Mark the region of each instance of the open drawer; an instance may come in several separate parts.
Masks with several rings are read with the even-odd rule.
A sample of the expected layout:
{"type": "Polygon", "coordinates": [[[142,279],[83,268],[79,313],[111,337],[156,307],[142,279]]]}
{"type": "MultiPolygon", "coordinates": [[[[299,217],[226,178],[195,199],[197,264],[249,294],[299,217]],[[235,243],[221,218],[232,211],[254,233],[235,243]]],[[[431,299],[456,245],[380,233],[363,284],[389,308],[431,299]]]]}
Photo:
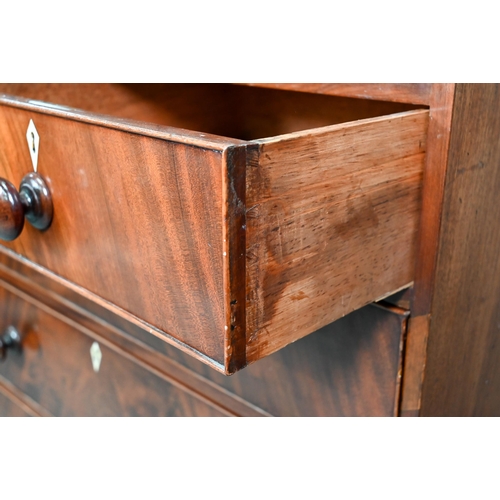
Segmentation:
{"type": "Polygon", "coordinates": [[[17,240],[3,243],[1,249],[43,268],[56,279],[225,373],[230,374],[366,304],[391,294],[412,283],[428,118],[428,111],[406,105],[223,84],[121,85],[117,84],[15,85],[0,85],[0,175],[18,187],[23,176],[33,169],[25,133],[31,119],[39,135],[38,172],[45,178],[53,197],[54,217],[51,227],[43,233],[27,224],[17,240]]]}

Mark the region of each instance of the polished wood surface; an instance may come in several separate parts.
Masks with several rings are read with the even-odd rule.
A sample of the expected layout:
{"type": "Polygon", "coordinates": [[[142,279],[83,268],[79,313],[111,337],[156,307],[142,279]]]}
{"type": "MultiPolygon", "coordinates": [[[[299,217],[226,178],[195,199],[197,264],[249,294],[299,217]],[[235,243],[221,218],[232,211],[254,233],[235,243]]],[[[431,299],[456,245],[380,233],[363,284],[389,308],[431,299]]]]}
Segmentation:
{"type": "Polygon", "coordinates": [[[403,382],[402,411],[414,413],[419,409],[426,358],[427,342],[432,296],[435,284],[435,274],[440,226],[442,219],[442,206],[444,194],[455,86],[454,84],[432,84],[431,103],[428,136],[428,151],[425,165],[422,198],[421,220],[419,230],[414,287],[410,306],[412,314],[409,325],[405,362],[405,374],[403,382]]]}
{"type": "Polygon", "coordinates": [[[182,145],[39,113],[3,106],[0,110],[0,167],[2,175],[17,185],[31,167],[24,131],[32,118],[40,135],[39,170],[49,184],[54,204],[54,219],[50,229],[42,233],[27,225],[19,238],[7,246],[32,261],[93,293],[104,300],[147,322],[157,335],[168,335],[224,365],[224,316],[222,188],[222,153],[189,145],[182,145]]]}
{"type": "Polygon", "coordinates": [[[19,192],[14,185],[6,179],[0,178],[0,240],[11,241],[17,238],[21,232],[24,226],[25,219],[29,222],[36,228],[40,230],[46,230],[50,226],[53,216],[53,206],[50,191],[42,177],[34,172],[30,172],[22,179],[19,192]]]}
{"type": "MultiPolygon", "coordinates": [[[[170,114],[167,115],[169,119],[166,123],[163,119],[149,121],[150,115],[135,112],[139,107],[134,107],[132,112],[127,113],[128,107],[112,106],[108,108],[109,101],[104,99],[101,106],[96,107],[89,105],[92,93],[99,93],[99,86],[87,90],[85,86],[75,85],[73,91],[69,92],[70,101],[55,99],[48,102],[16,95],[4,94],[4,91],[14,91],[11,85],[0,85],[0,103],[36,113],[40,113],[113,129],[184,144],[193,144],[200,147],[218,151],[222,151],[229,145],[243,142],[236,139],[231,139],[209,133],[202,133],[193,129],[180,128],[170,125],[170,114]],[[83,99],[76,99],[80,92],[87,92],[87,96],[83,99]]],[[[107,92],[115,92],[115,86],[106,85],[107,92]]],[[[39,85],[34,85],[34,96],[39,85]]],[[[48,84],[49,89],[52,89],[52,85],[48,84]]],[[[174,120],[174,125],[178,122],[174,120]]]]}
{"type": "Polygon", "coordinates": [[[35,172],[30,172],[23,177],[20,185],[19,192],[24,211],[25,218],[31,225],[40,231],[46,231],[50,226],[53,219],[53,205],[52,198],[49,187],[42,176],[35,172]]]}
{"type": "Polygon", "coordinates": [[[11,241],[18,237],[24,226],[24,211],[18,191],[12,183],[6,179],[0,177],[0,239],[4,241],[11,241]]]}
{"type": "Polygon", "coordinates": [[[14,259],[5,260],[5,255],[0,253],[0,258],[3,262],[0,266],[0,287],[19,298],[24,303],[30,304],[38,310],[43,310],[63,323],[111,349],[121,357],[125,358],[218,410],[221,414],[235,416],[267,416],[267,413],[190,370],[186,369],[169,356],[169,352],[180,350],[170,346],[162,340],[130,322],[127,318],[119,317],[89,297],[82,296],[63,285],[61,286],[49,276],[40,273],[42,268],[33,269],[27,262],[14,259]],[[39,281],[41,275],[44,279],[39,281]]]}
{"type": "Polygon", "coordinates": [[[407,103],[422,104],[429,104],[432,90],[432,84],[421,83],[413,84],[404,83],[402,84],[396,84],[386,83],[382,84],[370,83],[355,84],[315,83],[255,83],[246,85],[254,85],[262,87],[315,93],[359,98],[366,99],[375,99],[407,103]]]}
{"type": "Polygon", "coordinates": [[[21,353],[9,355],[0,366],[0,375],[55,416],[223,416],[219,411],[146,370],[132,361],[120,356],[105,345],[100,345],[102,360],[97,374],[92,367],[90,352],[93,339],[58,319],[46,311],[24,301],[18,296],[0,288],[0,314],[2,326],[14,325],[23,335],[23,349],[21,353]]]}
{"type": "Polygon", "coordinates": [[[432,88],[432,105],[430,113],[428,136],[428,153],[426,159],[424,174],[424,183],[422,195],[422,212],[419,239],[419,258],[416,264],[415,287],[415,294],[412,305],[414,315],[420,316],[428,313],[430,307],[432,291],[435,278],[436,254],[438,242],[447,163],[455,87],[453,84],[435,84],[432,88]]]}
{"type": "Polygon", "coordinates": [[[224,388],[275,416],[305,417],[320,416],[395,416],[398,410],[402,355],[408,312],[392,306],[369,305],[292,344],[230,377],[225,377],[169,346],[169,356],[224,388]]]}
{"type": "MultiPolygon", "coordinates": [[[[496,206],[499,161],[499,85],[451,84],[250,84],[207,87],[206,85],[0,85],[0,91],[26,98],[0,97],[4,104],[29,112],[173,144],[182,148],[193,147],[220,158],[220,251],[226,252],[227,264],[221,266],[223,363],[216,362],[221,371],[235,371],[249,361],[251,365],[228,378],[163,340],[160,329],[3,246],[0,252],[0,295],[14,298],[0,304],[9,310],[7,320],[20,311],[19,325],[35,311],[52,329],[71,332],[69,348],[79,353],[82,345],[98,341],[114,369],[131,386],[121,408],[113,403],[111,414],[133,412],[134,397],[147,401],[147,380],[153,376],[153,394],[168,387],[169,408],[161,405],[155,394],[150,397],[159,412],[252,416],[333,415],[500,416],[497,340],[499,275],[495,265],[499,249],[496,206]],[[329,169],[312,176],[309,190],[307,186],[295,187],[287,176],[294,173],[295,157],[313,174],[320,163],[309,160],[330,147],[328,141],[311,148],[319,127],[348,129],[360,125],[356,121],[393,119],[385,115],[402,112],[405,117],[428,114],[428,131],[420,166],[420,211],[415,232],[411,279],[376,305],[368,305],[254,363],[251,349],[245,349],[255,320],[255,296],[240,287],[246,267],[255,266],[255,254],[263,265],[279,267],[298,248],[312,241],[288,236],[286,222],[293,224],[293,217],[283,218],[288,209],[305,222],[304,228],[316,227],[311,220],[322,195],[338,187],[338,209],[344,196],[346,218],[348,193],[341,188],[361,180],[359,189],[369,191],[371,204],[382,191],[374,188],[385,174],[390,183],[407,174],[389,161],[381,164],[381,177],[362,177],[371,168],[376,170],[376,160],[354,174],[322,182],[329,169]],[[261,227],[270,260],[262,259],[251,232],[261,227]],[[294,152],[292,139],[304,140],[304,149],[294,152]],[[33,102],[33,98],[58,102],[58,106],[33,102]],[[293,190],[306,194],[295,200],[293,190]],[[91,96],[92,87],[100,99],[91,96]],[[429,110],[414,111],[419,106],[429,110]]],[[[54,347],[48,348],[47,360],[55,367],[46,384],[24,374],[37,359],[27,350],[17,358],[9,352],[3,368],[12,371],[0,375],[0,414],[51,415],[75,402],[55,403],[47,395],[51,384],[60,387],[59,375],[76,369],[72,366],[58,365],[54,347]]],[[[295,322],[290,308],[287,326],[283,312],[283,331],[293,339],[295,322]]],[[[327,276],[322,263],[344,255],[332,252],[317,261],[318,273],[327,276]]],[[[348,219],[363,230],[371,219],[362,211],[362,216],[348,219]]],[[[277,289],[270,272],[257,285],[277,289]]],[[[291,262],[299,271],[302,259],[314,257],[299,251],[299,258],[291,262]]],[[[273,305],[272,297],[260,302],[258,314],[273,305]]],[[[76,396],[61,388],[60,391],[68,401],[76,396]]],[[[404,223],[386,241],[397,239],[404,223]]],[[[116,391],[106,380],[104,392],[116,391]]],[[[276,276],[287,276],[286,266],[276,276]]],[[[323,234],[329,227],[317,224],[323,234]]],[[[267,314],[270,326],[276,316],[267,314]]],[[[187,344],[178,344],[181,349],[190,350],[187,344]]],[[[76,364],[78,355],[67,357],[76,364]]]]}
{"type": "MultiPolygon", "coordinates": [[[[225,117],[224,128],[244,138],[273,132],[279,136],[250,142],[169,128],[163,122],[180,108],[166,109],[160,125],[126,121],[135,118],[150,87],[119,87],[125,103],[142,88],[139,104],[125,108],[125,119],[93,114],[92,99],[79,97],[79,86],[35,86],[44,98],[53,98],[61,91],[61,103],[90,107],[92,112],[3,95],[0,125],[0,172],[15,182],[30,166],[24,134],[26,125],[33,118],[40,136],[39,168],[53,193],[55,219],[50,229],[41,236],[28,229],[8,248],[51,271],[151,333],[177,345],[223,372],[231,373],[359,307],[408,285],[413,277],[406,271],[413,266],[413,229],[418,216],[419,172],[425,148],[427,110],[407,111],[381,118],[375,115],[405,109],[403,105],[236,86],[187,86],[187,98],[180,86],[163,86],[165,103],[181,95],[180,107],[196,94],[202,105],[188,107],[186,118],[174,120],[175,125],[200,117],[200,127],[206,123],[205,113],[221,103],[220,91],[231,89],[225,107],[237,98],[240,106],[230,122],[225,117]],[[309,277],[306,301],[276,309],[279,314],[302,314],[305,307],[317,316],[306,328],[302,323],[293,332],[279,324],[267,324],[286,286],[292,285],[284,301],[288,301],[309,277]],[[326,314],[325,290],[338,287],[337,268],[354,275],[356,268],[360,278],[339,289],[341,306],[326,314]],[[372,251],[371,262],[361,247],[367,237],[386,243],[388,233],[397,235],[386,255],[394,264],[391,268],[372,251]],[[293,213],[277,236],[264,229],[276,223],[275,203],[289,203],[293,213]],[[306,276],[320,261],[328,279],[314,286],[314,275],[306,276]],[[314,232],[326,231],[332,240],[344,242],[340,246],[319,244],[314,232]],[[333,195],[320,197],[326,181],[344,186],[333,195]],[[357,121],[282,135],[290,130],[346,121],[357,121]],[[269,282],[286,267],[285,283],[274,286],[269,282]],[[244,291],[246,266],[250,267],[250,293],[244,291]],[[398,232],[394,231],[403,204],[406,214],[398,232]],[[282,255],[281,269],[274,266],[274,253],[282,255]],[[369,228],[363,228],[364,210],[369,212],[369,228]],[[327,99],[334,105],[327,107],[317,105],[327,99]],[[377,282],[377,287],[365,287],[366,282],[377,282]],[[328,217],[322,203],[333,210],[328,217]],[[312,227],[309,232],[299,229],[305,225],[312,227]],[[264,115],[250,111],[263,108],[264,115]],[[347,257],[342,253],[351,244],[347,257]]],[[[98,111],[116,112],[117,101],[100,100],[98,111]]],[[[23,93],[23,86],[6,86],[0,90],[23,93]]],[[[117,87],[104,85],[97,90],[110,92],[117,87]]],[[[158,87],[154,87],[153,98],[159,100],[158,87]]],[[[221,132],[217,126],[206,132],[221,132]]]]}
{"type": "Polygon", "coordinates": [[[411,284],[414,271],[423,167],[425,158],[428,111],[420,110],[320,129],[316,131],[261,141],[258,148],[251,149],[250,167],[247,176],[247,320],[248,341],[247,362],[257,360],[370,302],[381,298],[411,284]]]}
{"type": "MultiPolygon", "coordinates": [[[[145,399],[156,405],[156,395],[146,396],[144,391],[155,391],[158,385],[165,396],[165,405],[173,405],[178,415],[205,415],[207,406],[220,415],[249,416],[393,416],[397,410],[403,343],[408,312],[392,306],[373,305],[354,312],[342,319],[230,377],[223,376],[197,360],[162,342],[159,349],[149,348],[121,331],[55,295],[35,289],[34,297],[0,280],[0,295],[3,321],[16,324],[25,333],[23,354],[11,357],[9,362],[0,367],[0,383],[3,375],[14,382],[18,393],[22,391],[55,414],[75,415],[96,413],[102,415],[132,415],[145,399]],[[89,351],[92,341],[98,341],[103,353],[102,369],[97,375],[92,371],[89,351]],[[75,396],[69,392],[78,379],[87,410],[82,410],[83,401],[75,402],[75,396]],[[38,385],[33,378],[43,378],[46,389],[35,389],[38,385]],[[100,385],[96,395],[90,395],[96,378],[100,385]],[[57,403],[56,397],[63,398],[68,403],[57,403]],[[169,388],[176,388],[170,398],[169,388]],[[105,361],[109,371],[103,370],[105,361]]],[[[160,414],[162,407],[141,414],[160,414]]]]}
{"type": "Polygon", "coordinates": [[[21,417],[32,416],[31,414],[21,407],[19,406],[13,401],[2,393],[0,388],[0,417],[21,417]]]}
{"type": "Polygon", "coordinates": [[[145,134],[157,135],[169,140],[194,141],[197,145],[204,139],[206,147],[219,148],[225,144],[234,144],[236,139],[251,140],[325,126],[411,110],[417,107],[406,103],[386,102],[298,92],[285,92],[273,89],[224,84],[0,84],[0,93],[15,96],[14,100],[19,102],[19,96],[25,98],[24,106],[29,109],[44,106],[44,112],[62,114],[95,123],[99,121],[107,126],[138,131],[145,134]],[[133,123],[129,120],[148,123],[133,123]],[[98,117],[93,114],[109,115],[98,117]]]}
{"type": "Polygon", "coordinates": [[[0,375],[0,416],[23,416],[46,417],[54,416],[29,396],[16,387],[12,382],[0,375]]]}
{"type": "Polygon", "coordinates": [[[457,84],[451,132],[443,212],[439,242],[435,290],[432,296],[432,309],[422,399],[421,416],[500,416],[500,357],[498,349],[500,322],[500,271],[498,258],[500,251],[500,206],[498,202],[500,189],[500,84],[457,84]]]}
{"type": "Polygon", "coordinates": [[[201,362],[145,332],[133,330],[128,322],[118,322],[116,317],[98,309],[96,303],[78,301],[82,298],[70,294],[48,282],[41,286],[26,277],[28,267],[23,264],[10,260],[7,267],[0,265],[0,286],[24,304],[30,304],[33,309],[44,311],[72,330],[76,330],[126,359],[217,410],[223,415],[244,416],[356,415],[381,414],[392,415],[397,401],[404,335],[408,312],[391,306],[371,305],[350,314],[338,321],[229,377],[219,374],[201,362]]]}

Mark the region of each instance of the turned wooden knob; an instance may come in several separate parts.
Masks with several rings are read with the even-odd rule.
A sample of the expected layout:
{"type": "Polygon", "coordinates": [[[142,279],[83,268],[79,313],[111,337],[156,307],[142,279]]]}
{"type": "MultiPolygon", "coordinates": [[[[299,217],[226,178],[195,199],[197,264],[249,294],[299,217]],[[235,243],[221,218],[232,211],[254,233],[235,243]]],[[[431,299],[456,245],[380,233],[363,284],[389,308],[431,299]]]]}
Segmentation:
{"type": "Polygon", "coordinates": [[[50,226],[53,216],[53,207],[51,195],[46,183],[39,174],[33,172],[28,174],[23,178],[18,192],[13,184],[6,179],[0,178],[0,239],[7,241],[11,241],[18,237],[22,231],[25,217],[36,229],[45,230],[50,226]]]}
{"type": "Polygon", "coordinates": [[[21,350],[21,337],[17,329],[12,326],[8,326],[0,337],[0,361],[4,359],[6,355],[7,350],[11,349],[19,351],[21,350]]]}

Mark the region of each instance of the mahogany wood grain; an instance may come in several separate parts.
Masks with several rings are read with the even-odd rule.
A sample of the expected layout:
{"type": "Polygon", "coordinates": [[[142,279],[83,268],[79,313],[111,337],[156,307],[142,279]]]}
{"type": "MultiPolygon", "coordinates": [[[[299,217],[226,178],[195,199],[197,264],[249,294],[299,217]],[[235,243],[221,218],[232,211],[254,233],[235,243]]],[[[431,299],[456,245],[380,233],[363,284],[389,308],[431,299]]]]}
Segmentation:
{"type": "Polygon", "coordinates": [[[421,316],[428,313],[430,309],[436,262],[436,257],[441,219],[441,211],[443,200],[448,155],[455,88],[455,84],[434,84],[431,93],[431,105],[429,113],[429,126],[427,138],[428,152],[425,165],[422,198],[422,212],[419,233],[419,258],[416,264],[414,298],[413,296],[412,311],[413,315],[421,316]]]}
{"type": "Polygon", "coordinates": [[[402,350],[408,312],[391,306],[368,305],[265,358],[230,377],[225,377],[179,351],[167,346],[172,358],[230,391],[276,416],[292,417],[319,416],[396,416],[399,402],[399,382],[401,375],[402,350]]]}
{"type": "Polygon", "coordinates": [[[499,197],[500,185],[500,84],[457,84],[456,88],[439,244],[431,316],[421,408],[421,416],[500,416],[500,358],[498,341],[500,329],[500,233],[499,229],[500,211],[499,197]]]}
{"type": "Polygon", "coordinates": [[[101,344],[102,358],[99,372],[95,373],[91,365],[90,350],[93,339],[70,327],[55,317],[12,294],[0,288],[0,316],[4,326],[15,325],[23,335],[23,351],[19,354],[11,354],[0,366],[0,374],[23,392],[56,416],[224,416],[221,412],[147,371],[134,362],[116,354],[113,350],[101,344]]]}
{"type": "MultiPolygon", "coordinates": [[[[200,126],[207,111],[221,104],[218,94],[227,89],[226,106],[234,104],[234,121],[223,124],[226,130],[248,138],[273,133],[279,136],[247,142],[171,128],[167,126],[132,122],[142,105],[128,107],[124,118],[107,117],[76,109],[5,96],[1,98],[0,143],[0,173],[16,182],[30,166],[24,135],[26,124],[34,117],[41,139],[39,167],[53,194],[55,216],[51,228],[41,236],[28,229],[8,248],[49,270],[85,294],[153,334],[175,344],[225,373],[233,372],[365,304],[411,284],[415,225],[418,217],[422,159],[424,154],[427,119],[426,110],[407,111],[408,106],[246,87],[188,86],[188,96],[204,97],[187,110],[191,121],[201,113],[200,126]],[[288,327],[289,314],[297,316],[298,326],[292,332],[288,327]],[[281,135],[289,131],[315,126],[320,128],[281,135]],[[400,109],[404,113],[377,117],[400,109]],[[345,124],[321,125],[356,120],[345,124]],[[332,301],[326,297],[334,290],[332,301]]],[[[63,104],[88,105],[92,99],[79,97],[77,85],[61,95],[63,104]]],[[[128,87],[124,94],[126,103],[135,92],[141,94],[140,102],[151,97],[145,87],[128,87]]],[[[99,112],[116,112],[116,101],[101,100],[99,112]]],[[[41,85],[42,98],[51,98],[53,86],[41,85]]],[[[174,86],[167,103],[182,91],[182,87],[174,86]]],[[[152,100],[164,104],[155,88],[152,100]]],[[[116,87],[103,86],[98,90],[108,92],[116,87]]]]}
{"type": "Polygon", "coordinates": [[[230,139],[220,136],[207,133],[203,134],[192,130],[177,128],[163,124],[147,122],[136,119],[134,114],[131,118],[124,118],[119,115],[98,114],[76,108],[15,96],[0,94],[0,104],[12,106],[32,112],[45,114],[117,130],[184,144],[189,144],[217,151],[223,151],[227,146],[244,142],[237,139],[230,139]]]}
{"type": "Polygon", "coordinates": [[[5,254],[0,254],[0,286],[20,299],[21,303],[27,303],[57,319],[71,328],[82,333],[157,376],[174,386],[215,408],[224,415],[257,417],[270,415],[266,412],[176,362],[169,355],[169,346],[159,338],[151,335],[126,319],[118,316],[102,306],[91,298],[82,296],[40,272],[42,268],[34,269],[28,261],[20,261],[5,254]]]}
{"type": "Polygon", "coordinates": [[[332,96],[224,84],[0,84],[0,93],[30,99],[23,104],[27,107],[48,102],[46,112],[65,112],[69,115],[79,115],[80,119],[97,120],[88,113],[94,113],[110,116],[100,122],[112,127],[140,127],[145,134],[161,134],[163,129],[152,125],[165,127],[164,137],[173,140],[181,135],[183,141],[191,139],[197,144],[202,140],[212,143],[209,147],[216,148],[226,143],[234,144],[235,140],[222,137],[250,140],[308,129],[411,110],[416,107],[408,104],[355,99],[332,96]],[[127,124],[125,120],[138,120],[146,124],[127,124]],[[182,134],[170,127],[182,128],[182,134]],[[61,106],[78,109],[64,110],[61,106]],[[33,99],[38,102],[29,104],[33,99]]]}
{"type": "MultiPolygon", "coordinates": [[[[500,102],[498,87],[478,85],[418,84],[272,84],[272,88],[236,86],[249,91],[249,105],[236,106],[236,91],[225,106],[203,107],[199,103],[224,96],[228,85],[218,89],[194,88],[161,98],[168,86],[97,86],[101,99],[93,99],[90,89],[78,95],[83,86],[35,86],[49,101],[67,93],[65,105],[115,117],[98,117],[75,110],[45,109],[46,113],[104,127],[214,151],[229,165],[231,156],[241,184],[241,154],[248,148],[253,169],[260,149],[279,138],[249,143],[208,135],[214,133],[247,140],[377,116],[348,111],[339,122],[331,121],[336,102],[342,108],[342,100],[315,101],[310,115],[304,119],[293,114],[294,105],[307,107],[309,97],[327,97],[318,93],[363,97],[365,103],[375,98],[429,105],[429,123],[422,206],[413,286],[387,298],[395,304],[408,306],[408,290],[413,290],[406,354],[400,416],[435,415],[500,415],[497,343],[500,276],[496,264],[500,246],[496,229],[499,214],[495,203],[499,187],[496,165],[500,162],[498,147],[500,102]],[[190,114],[170,121],[171,105],[177,99],[190,114]],[[205,130],[206,134],[170,129],[190,122],[187,128],[205,130]],[[246,125],[241,126],[241,119],[253,106],[256,110],[246,125]],[[273,100],[279,101],[276,107],[284,110],[275,121],[273,100]],[[219,107],[220,117],[210,117],[210,109],[219,107]]],[[[227,379],[144,330],[144,324],[126,311],[111,307],[105,301],[4,249],[0,253],[0,275],[6,288],[17,297],[69,327],[103,343],[114,352],[224,414],[255,414],[298,415],[306,413],[320,415],[388,414],[390,380],[394,381],[395,351],[396,321],[383,320],[367,313],[371,305],[352,313],[325,328],[288,346],[227,379]],[[377,353],[384,360],[381,366],[368,353],[377,353]],[[14,293],[11,282],[24,291],[14,293]],[[338,341],[337,350],[332,348],[334,337],[338,341]],[[328,330],[336,336],[320,334],[328,330]]],[[[221,173],[223,225],[221,234],[234,236],[243,218],[240,211],[233,216],[229,208],[243,198],[240,183],[235,197],[226,187],[232,184],[221,173]]],[[[241,274],[241,261],[223,271],[224,291],[241,305],[232,276],[241,274]]],[[[243,322],[243,310],[224,309],[224,323],[236,313],[243,322]]],[[[234,344],[238,365],[243,363],[240,339],[234,344]]],[[[39,106],[27,101],[19,106],[33,113],[39,106]]],[[[400,326],[406,322],[405,312],[399,312],[400,326]]],[[[32,90],[25,86],[23,91],[28,99],[32,90]]],[[[241,338],[246,327],[234,334],[241,338]]],[[[345,99],[345,110],[353,100],[345,99]]]]}
{"type": "Polygon", "coordinates": [[[21,417],[34,416],[28,412],[20,406],[19,406],[13,401],[4,395],[1,391],[1,386],[0,389],[0,417],[21,417]]]}
{"type": "Polygon", "coordinates": [[[414,285],[411,300],[412,319],[409,324],[408,343],[405,355],[405,375],[403,379],[402,410],[410,414],[419,411],[422,383],[426,360],[428,328],[434,284],[438,245],[450,135],[455,88],[454,84],[432,84],[430,96],[429,126],[427,141],[427,152],[423,183],[421,216],[420,220],[414,285]]]}
{"type": "Polygon", "coordinates": [[[224,317],[222,187],[223,164],[221,152],[151,138],[4,106],[0,108],[0,169],[2,175],[16,184],[32,168],[24,132],[30,119],[34,119],[40,138],[39,171],[49,184],[54,204],[54,219],[50,228],[42,234],[27,224],[19,239],[5,245],[22,255],[152,325],[156,334],[164,332],[224,366],[224,317]]]}
{"type": "Polygon", "coordinates": [[[404,374],[402,384],[401,415],[418,415],[420,407],[422,385],[424,374],[427,355],[427,344],[429,328],[430,314],[425,315],[413,316],[409,320],[404,363],[404,374]]]}
{"type": "MultiPolygon", "coordinates": [[[[183,394],[191,394],[226,415],[261,416],[345,416],[394,415],[398,398],[402,344],[408,312],[392,307],[378,305],[368,306],[293,344],[231,377],[220,375],[195,359],[164,343],[161,344],[163,356],[136,341],[132,343],[124,332],[105,324],[102,320],[77,310],[71,303],[72,310],[57,294],[58,301],[52,299],[46,291],[29,287],[36,299],[2,281],[0,292],[14,298],[7,302],[25,318],[30,316],[21,308],[37,311],[38,318],[47,316],[52,319],[48,326],[62,333],[55,335],[52,343],[63,342],[58,348],[63,352],[76,346],[72,339],[75,334],[85,339],[88,347],[93,340],[98,340],[109,362],[111,352],[119,364],[129,361],[148,371],[146,376],[142,370],[135,370],[127,363],[127,376],[121,375],[123,391],[135,393],[132,383],[144,383],[155,375],[171,382],[183,394]]],[[[67,401],[66,406],[74,404],[75,396],[58,386],[58,373],[64,373],[71,381],[74,369],[61,365],[45,349],[46,362],[54,366],[51,378],[32,366],[32,356],[25,361],[35,373],[44,378],[45,384],[67,401]]],[[[114,408],[118,415],[126,415],[129,410],[114,408]]],[[[47,332],[38,336],[46,347],[47,332]]],[[[103,391],[114,390],[105,379],[103,391]]],[[[70,352],[68,363],[79,363],[70,352]]],[[[89,364],[88,351],[81,357],[89,364]]],[[[91,378],[80,382],[85,385],[93,383],[91,378]]],[[[12,378],[19,374],[11,371],[7,375],[12,378]]],[[[96,410],[89,407],[87,415],[96,410]]]]}
{"type": "Polygon", "coordinates": [[[430,101],[430,96],[432,89],[432,84],[421,83],[413,84],[403,83],[397,84],[385,83],[381,84],[371,83],[354,84],[330,83],[256,83],[248,84],[244,85],[252,85],[277,89],[292,90],[302,92],[309,92],[330,95],[334,95],[367,99],[374,99],[427,105],[430,101]]]}
{"type": "Polygon", "coordinates": [[[53,415],[23,392],[2,376],[0,374],[0,416],[17,416],[22,417],[26,416],[41,417],[49,417],[53,415]]]}
{"type": "Polygon", "coordinates": [[[421,110],[321,129],[312,132],[259,141],[258,146],[251,149],[247,183],[247,361],[251,363],[357,309],[411,284],[413,278],[419,217],[422,176],[426,145],[427,111],[421,110]]]}

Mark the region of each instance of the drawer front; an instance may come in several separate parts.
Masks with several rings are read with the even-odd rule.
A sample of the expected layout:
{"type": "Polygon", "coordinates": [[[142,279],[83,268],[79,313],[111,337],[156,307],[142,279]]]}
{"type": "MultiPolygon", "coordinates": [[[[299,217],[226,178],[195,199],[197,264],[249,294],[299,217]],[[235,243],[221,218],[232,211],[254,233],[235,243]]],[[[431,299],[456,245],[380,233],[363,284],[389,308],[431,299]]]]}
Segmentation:
{"type": "MultiPolygon", "coordinates": [[[[13,324],[23,332],[23,354],[8,351],[5,362],[0,364],[0,416],[49,415],[80,416],[217,416],[223,414],[257,416],[262,415],[290,417],[365,416],[392,416],[398,413],[402,352],[408,312],[393,306],[369,305],[287,347],[231,377],[226,377],[171,346],[164,346],[163,365],[171,364],[174,369],[175,387],[108,348],[105,341],[98,339],[103,358],[97,374],[91,367],[90,349],[94,340],[54,315],[42,304],[9,286],[10,293],[0,288],[2,327],[13,324]]],[[[144,354],[133,356],[139,360],[144,354]]]]}
{"type": "MultiPolygon", "coordinates": [[[[28,397],[51,414],[57,416],[223,416],[219,411],[204,402],[146,370],[129,359],[125,359],[102,341],[98,343],[102,356],[98,372],[94,371],[90,351],[95,340],[81,331],[76,326],[68,325],[43,306],[28,302],[15,294],[0,288],[0,329],[2,333],[7,326],[16,326],[22,337],[22,353],[8,350],[4,361],[0,363],[0,393],[3,378],[22,395],[28,397]]],[[[20,413],[0,398],[0,413],[20,413]]]]}
{"type": "Polygon", "coordinates": [[[284,417],[397,416],[398,412],[403,350],[408,314],[405,310],[389,305],[370,304],[286,347],[230,377],[225,377],[196,360],[169,346],[164,350],[169,357],[210,380],[214,383],[274,416],[284,417]]]}
{"type": "Polygon", "coordinates": [[[156,335],[166,334],[222,364],[225,328],[223,253],[222,171],[223,157],[221,152],[173,142],[7,106],[0,106],[0,174],[18,187],[23,176],[33,170],[25,135],[29,123],[32,119],[40,137],[38,171],[47,181],[53,197],[54,217],[51,227],[44,233],[26,224],[19,238],[3,245],[95,295],[99,298],[148,323],[156,335]]]}

